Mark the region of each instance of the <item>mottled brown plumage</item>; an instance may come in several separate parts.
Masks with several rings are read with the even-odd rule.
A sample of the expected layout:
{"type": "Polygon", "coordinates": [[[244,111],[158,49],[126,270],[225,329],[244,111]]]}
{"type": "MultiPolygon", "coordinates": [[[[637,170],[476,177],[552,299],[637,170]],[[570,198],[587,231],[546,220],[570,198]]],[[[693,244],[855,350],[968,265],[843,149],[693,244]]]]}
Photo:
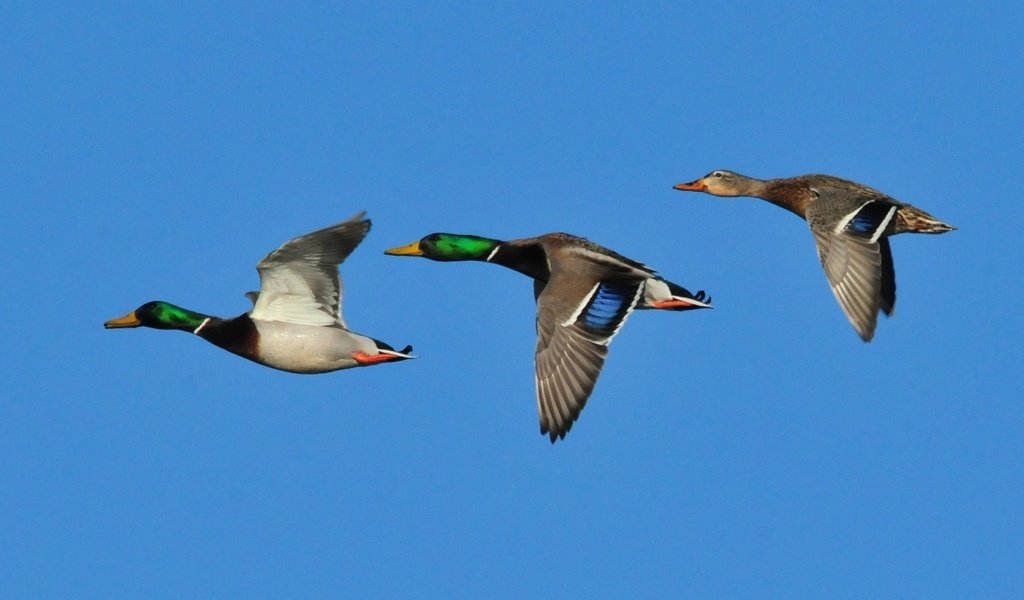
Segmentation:
{"type": "Polygon", "coordinates": [[[819,256],[834,294],[852,325],[864,341],[870,341],[874,335],[879,309],[887,315],[892,313],[895,303],[895,275],[888,237],[900,233],[942,233],[956,229],[921,210],[862,184],[829,175],[813,174],[781,179],[761,180],[718,169],[695,181],[676,185],[675,190],[700,191],[719,196],[750,196],[764,199],[805,219],[812,230],[819,256]]]}

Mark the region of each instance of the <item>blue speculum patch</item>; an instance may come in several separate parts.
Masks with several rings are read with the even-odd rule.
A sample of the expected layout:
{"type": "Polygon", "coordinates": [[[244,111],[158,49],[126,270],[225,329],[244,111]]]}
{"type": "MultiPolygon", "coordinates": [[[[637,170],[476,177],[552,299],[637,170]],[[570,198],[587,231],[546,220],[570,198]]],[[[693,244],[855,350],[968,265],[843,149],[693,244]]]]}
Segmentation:
{"type": "Polygon", "coordinates": [[[617,325],[629,310],[637,291],[637,284],[625,284],[601,283],[579,319],[586,328],[608,335],[612,333],[617,325]]]}
{"type": "Polygon", "coordinates": [[[890,205],[879,202],[870,202],[861,208],[853,219],[852,218],[846,228],[850,231],[870,237],[878,228],[893,207],[890,205]]]}

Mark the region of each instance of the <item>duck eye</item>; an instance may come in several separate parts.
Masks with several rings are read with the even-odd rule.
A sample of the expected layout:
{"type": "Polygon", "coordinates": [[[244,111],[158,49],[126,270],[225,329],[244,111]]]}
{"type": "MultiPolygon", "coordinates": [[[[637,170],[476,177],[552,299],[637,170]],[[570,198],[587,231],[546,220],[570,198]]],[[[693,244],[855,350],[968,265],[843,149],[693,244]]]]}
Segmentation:
{"type": "Polygon", "coordinates": [[[713,173],[713,177],[717,178],[721,178],[723,177],[723,173],[721,171],[717,171],[713,173]]]}

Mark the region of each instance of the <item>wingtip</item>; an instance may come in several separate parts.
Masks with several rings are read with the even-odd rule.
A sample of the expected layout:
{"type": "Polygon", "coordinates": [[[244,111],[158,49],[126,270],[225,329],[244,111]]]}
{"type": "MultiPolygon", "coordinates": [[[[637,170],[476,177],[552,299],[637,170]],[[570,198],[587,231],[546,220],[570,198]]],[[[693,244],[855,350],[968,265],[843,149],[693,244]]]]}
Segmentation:
{"type": "Polygon", "coordinates": [[[853,326],[854,330],[860,339],[865,343],[869,343],[872,341],[875,334],[875,329],[873,326],[869,328],[862,328],[857,326],[857,324],[850,322],[853,326]]]}
{"type": "Polygon", "coordinates": [[[367,217],[367,210],[362,210],[343,222],[343,224],[360,224],[365,226],[365,232],[368,233],[372,227],[372,220],[367,217]]]}
{"type": "Polygon", "coordinates": [[[548,436],[551,444],[555,444],[558,440],[564,440],[572,426],[572,422],[564,430],[558,431],[554,429],[549,429],[545,424],[541,423],[540,428],[540,434],[548,436]]]}

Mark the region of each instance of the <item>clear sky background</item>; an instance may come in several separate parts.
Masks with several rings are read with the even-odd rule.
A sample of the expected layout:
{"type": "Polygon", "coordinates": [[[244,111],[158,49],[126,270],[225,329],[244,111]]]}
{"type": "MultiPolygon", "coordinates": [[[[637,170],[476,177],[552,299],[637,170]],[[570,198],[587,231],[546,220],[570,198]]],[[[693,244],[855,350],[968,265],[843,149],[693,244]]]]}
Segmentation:
{"type": "Polygon", "coordinates": [[[1024,598],[1024,395],[1021,382],[1022,58],[1020,3],[862,2],[844,8],[790,3],[474,3],[440,6],[411,2],[372,5],[208,3],[49,5],[16,2],[0,9],[0,181],[5,205],[0,437],[0,596],[8,598],[425,597],[1024,598]],[[439,263],[383,256],[382,250],[440,230],[514,239],[559,230],[582,235],[650,265],[679,284],[713,293],[714,311],[635,314],[617,337],[590,403],[566,440],[553,446],[539,434],[534,396],[532,287],[526,277],[492,265],[439,263]],[[243,293],[258,286],[255,262],[293,236],[340,221],[366,208],[374,229],[343,267],[346,317],[352,328],[399,346],[412,343],[419,360],[317,376],[299,376],[263,368],[178,331],[104,330],[101,323],[156,298],[227,317],[249,309],[243,293]],[[899,302],[870,345],[860,342],[830,294],[804,222],[764,202],[678,193],[670,188],[718,167],[766,178],[821,171],[865,182],[961,228],[947,235],[894,238],[899,302]]]}

